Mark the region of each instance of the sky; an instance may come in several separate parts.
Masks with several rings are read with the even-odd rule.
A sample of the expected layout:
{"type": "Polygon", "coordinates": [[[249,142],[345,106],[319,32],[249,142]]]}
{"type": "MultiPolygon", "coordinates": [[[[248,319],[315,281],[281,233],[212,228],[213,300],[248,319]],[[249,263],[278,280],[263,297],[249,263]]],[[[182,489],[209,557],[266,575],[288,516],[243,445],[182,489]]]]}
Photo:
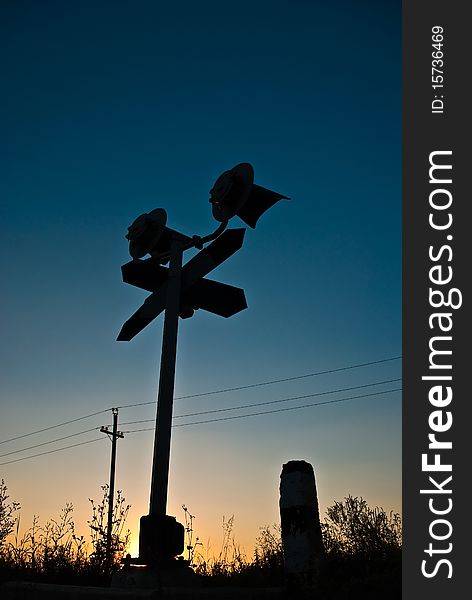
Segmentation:
{"type": "MultiPolygon", "coordinates": [[[[215,229],[208,193],[220,173],[243,161],[254,165],[255,182],[292,198],[273,206],[246,235],[243,247],[210,276],[245,290],[249,308],[227,320],[201,310],[179,325],[175,397],[179,397],[285,379],[397,357],[401,354],[401,83],[400,2],[288,0],[224,2],[82,1],[4,2],[0,35],[3,87],[1,115],[1,249],[2,295],[0,469],[11,499],[21,502],[23,528],[38,514],[42,522],[57,516],[66,502],[73,502],[77,527],[84,530],[91,513],[88,497],[97,500],[109,478],[110,443],[99,427],[111,424],[111,407],[148,403],[119,410],[120,431],[154,428],[163,316],[128,343],[115,341],[123,322],[141,305],[148,293],[122,283],[120,266],[130,260],[125,233],[135,217],[158,207],[166,208],[169,226],[188,235],[205,235],[215,229]],[[107,412],[37,434],[32,432],[101,411],[107,412]],[[26,460],[16,460],[95,439],[100,440],[26,460]],[[75,434],[80,435],[25,451],[27,447],[75,434]]],[[[379,393],[402,386],[397,382],[253,408],[175,419],[175,425],[370,394],[374,395],[325,405],[173,428],[168,512],[183,523],[183,503],[195,517],[194,532],[217,553],[222,540],[222,519],[234,516],[234,538],[250,556],[260,527],[278,522],[278,487],[282,464],[295,458],[314,465],[321,510],[350,494],[364,497],[370,505],[401,512],[401,392],[379,393]]],[[[341,390],[401,378],[399,359],[376,364],[230,392],[174,400],[175,416],[341,390]]],[[[131,550],[136,555],[139,517],[148,513],[153,432],[126,433],[118,443],[116,484],[132,507],[127,521],[133,535],[131,550]]],[[[245,226],[236,216],[229,227],[245,226]]]]}

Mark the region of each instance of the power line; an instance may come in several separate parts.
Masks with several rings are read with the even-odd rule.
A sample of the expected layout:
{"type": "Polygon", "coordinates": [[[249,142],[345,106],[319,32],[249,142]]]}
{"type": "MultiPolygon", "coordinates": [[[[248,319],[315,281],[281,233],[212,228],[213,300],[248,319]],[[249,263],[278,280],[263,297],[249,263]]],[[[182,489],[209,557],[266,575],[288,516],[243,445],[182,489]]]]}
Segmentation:
{"type": "MultiPolygon", "coordinates": [[[[395,379],[387,380],[356,386],[320,392],[299,396],[275,400],[230,407],[179,415],[174,416],[175,419],[217,413],[256,407],[280,403],[314,397],[349,391],[385,384],[401,381],[401,377],[395,379]]],[[[126,425],[152,422],[156,419],[147,419],[121,423],[122,426],[126,425]]]]}
{"type": "Polygon", "coordinates": [[[67,439],[88,433],[92,431],[98,430],[98,426],[90,429],[85,430],[65,436],[49,441],[41,443],[28,447],[6,453],[0,455],[0,458],[19,453],[39,447],[50,444],[67,439]]]}
{"type": "MultiPolygon", "coordinates": [[[[180,427],[203,424],[238,419],[283,412],[324,405],[343,402],[358,399],[375,396],[379,396],[403,390],[400,388],[395,388],[395,389],[344,398],[331,400],[294,407],[290,407],[241,415],[236,415],[228,417],[224,417],[202,421],[175,425],[172,427],[180,427]]],[[[54,453],[99,441],[105,438],[95,438],[95,439],[44,452],[29,456],[0,463],[1,466],[18,462],[54,453]]],[[[154,428],[145,428],[136,430],[126,431],[122,433],[135,433],[149,431],[154,431],[154,428]]]]}
{"type": "Polygon", "coordinates": [[[45,455],[50,454],[72,448],[92,443],[106,439],[102,437],[91,440],[86,441],[49,451],[33,455],[17,459],[1,463],[0,462],[0,466],[18,462],[45,455]]]}
{"type": "Polygon", "coordinates": [[[232,410],[236,410],[279,403],[326,395],[370,387],[378,385],[401,381],[401,378],[400,378],[351,387],[321,392],[283,399],[250,404],[227,408],[215,409],[207,411],[203,411],[198,413],[189,413],[177,416],[174,418],[181,418],[222,412],[226,412],[232,410]]]}
{"type": "MultiPolygon", "coordinates": [[[[199,397],[247,389],[291,381],[327,374],[349,370],[393,361],[401,359],[401,356],[396,356],[374,361],[352,365],[286,378],[262,382],[230,388],[209,391],[175,398],[177,400],[199,397]]],[[[24,434],[0,441],[0,445],[21,439],[73,423],[108,412],[113,408],[108,408],[103,410],[92,413],[47,427],[24,434]]],[[[155,405],[156,401],[130,404],[121,406],[116,408],[128,408],[147,405],[155,405]]]]}
{"type": "MultiPolygon", "coordinates": [[[[197,412],[174,416],[175,419],[225,412],[274,404],[314,397],[361,389],[374,386],[387,384],[400,381],[401,377],[396,379],[386,380],[362,385],[325,391],[316,393],[293,397],[275,400],[223,408],[197,412]]],[[[100,429],[97,427],[92,428],[51,440],[0,455],[0,458],[9,456],[54,443],[91,432],[100,429]]],[[[121,423],[121,425],[127,425],[154,422],[155,419],[146,419],[121,423]]]]}
{"type": "MultiPolygon", "coordinates": [[[[384,359],[332,369],[286,378],[268,381],[252,384],[216,390],[195,394],[177,397],[173,400],[179,400],[205,396],[236,391],[269,385],[292,381],[327,374],[359,368],[379,364],[401,359],[403,356],[397,356],[384,359]]],[[[119,406],[120,409],[148,405],[156,404],[158,401],[150,401],[148,402],[136,403],[119,406]]]]}
{"type": "Polygon", "coordinates": [[[9,439],[0,441],[0,444],[2,444],[20,439],[56,428],[69,424],[77,422],[88,418],[108,412],[110,409],[110,408],[102,410],[74,419],[54,425],[38,430],[28,433],[10,438],[9,439]]]}
{"type": "MultiPolygon", "coordinates": [[[[400,388],[395,388],[395,389],[356,396],[320,402],[318,403],[312,403],[295,407],[290,407],[268,411],[264,411],[242,415],[238,415],[196,422],[174,425],[171,427],[182,427],[186,426],[204,424],[222,421],[251,417],[289,411],[324,405],[343,402],[351,400],[375,396],[378,396],[403,390],[400,388]]],[[[123,432],[126,433],[134,433],[146,431],[153,431],[155,428],[147,428],[123,432]]]]}

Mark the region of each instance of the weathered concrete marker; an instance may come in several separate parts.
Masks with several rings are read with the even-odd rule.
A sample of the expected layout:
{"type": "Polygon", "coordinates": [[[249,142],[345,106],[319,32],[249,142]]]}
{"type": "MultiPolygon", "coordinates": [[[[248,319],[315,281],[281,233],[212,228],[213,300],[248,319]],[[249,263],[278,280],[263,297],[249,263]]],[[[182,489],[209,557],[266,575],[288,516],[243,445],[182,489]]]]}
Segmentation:
{"type": "Polygon", "coordinates": [[[311,464],[301,460],[293,460],[283,465],[280,486],[280,507],[282,540],[286,578],[288,588],[302,592],[315,588],[318,581],[321,561],[324,552],[321,531],[318,502],[314,472],[311,464]]]}

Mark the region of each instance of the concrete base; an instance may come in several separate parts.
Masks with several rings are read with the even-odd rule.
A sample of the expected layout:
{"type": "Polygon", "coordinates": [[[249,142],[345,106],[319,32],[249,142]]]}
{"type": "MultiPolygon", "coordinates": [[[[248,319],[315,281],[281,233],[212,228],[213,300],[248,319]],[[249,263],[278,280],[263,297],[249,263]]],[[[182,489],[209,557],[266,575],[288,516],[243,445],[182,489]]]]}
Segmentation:
{"type": "Polygon", "coordinates": [[[25,582],[8,582],[0,585],[0,600],[142,600],[148,599],[157,600],[281,600],[287,598],[282,588],[238,588],[234,587],[216,588],[165,588],[161,590],[144,590],[90,587],[44,584],[25,582]]]}
{"type": "Polygon", "coordinates": [[[118,589],[149,590],[161,590],[163,587],[168,588],[198,588],[200,584],[200,579],[190,567],[185,565],[175,565],[177,566],[156,568],[131,566],[113,575],[111,584],[111,588],[118,589]]]}
{"type": "Polygon", "coordinates": [[[90,600],[94,599],[101,600],[119,600],[146,599],[157,598],[155,592],[148,590],[143,591],[119,590],[99,587],[46,584],[27,582],[16,581],[12,582],[7,582],[0,585],[0,596],[1,600],[90,600]]]}

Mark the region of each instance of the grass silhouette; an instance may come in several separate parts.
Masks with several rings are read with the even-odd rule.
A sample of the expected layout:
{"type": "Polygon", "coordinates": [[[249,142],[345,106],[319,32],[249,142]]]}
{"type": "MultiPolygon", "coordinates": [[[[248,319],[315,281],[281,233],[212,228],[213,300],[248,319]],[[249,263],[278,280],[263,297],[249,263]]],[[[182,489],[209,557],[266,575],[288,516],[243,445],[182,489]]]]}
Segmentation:
{"type": "MultiPolygon", "coordinates": [[[[20,504],[9,500],[3,479],[0,488],[0,581],[17,580],[82,585],[108,586],[113,573],[119,569],[130,540],[130,532],[124,528],[130,506],[126,503],[121,491],[117,492],[114,505],[112,543],[112,560],[108,561],[106,555],[106,529],[108,505],[108,486],[102,486],[103,496],[98,504],[91,499],[92,516],[88,522],[90,530],[90,542],[75,533],[72,504],[66,504],[57,519],[50,519],[43,527],[35,515],[30,528],[20,537],[20,504]]],[[[381,508],[371,508],[363,498],[349,496],[329,507],[321,526],[325,553],[322,561],[318,597],[324,600],[345,600],[362,596],[363,600],[381,597],[387,599],[401,598],[401,562],[402,532],[400,515],[393,513],[388,514],[381,508]]],[[[261,527],[253,554],[249,559],[234,538],[234,516],[222,519],[223,537],[220,551],[211,557],[209,544],[205,547],[193,530],[195,517],[183,504],[186,536],[186,558],[200,577],[203,586],[284,587],[284,564],[280,525],[261,527]]]]}
{"type": "Polygon", "coordinates": [[[112,538],[112,559],[107,561],[106,552],[106,528],[108,508],[108,485],[102,486],[103,496],[98,503],[89,498],[93,513],[88,523],[90,530],[90,543],[82,536],[77,536],[73,516],[73,505],[68,502],[61,511],[58,518],[47,521],[45,525],[41,525],[38,516],[34,516],[31,527],[20,537],[20,503],[7,503],[6,487],[2,480],[2,492],[0,496],[0,530],[2,534],[0,541],[0,581],[19,580],[85,585],[108,585],[112,574],[120,568],[122,558],[129,544],[130,532],[124,530],[126,519],[130,506],[126,504],[121,491],[117,491],[114,504],[112,538]]]}

